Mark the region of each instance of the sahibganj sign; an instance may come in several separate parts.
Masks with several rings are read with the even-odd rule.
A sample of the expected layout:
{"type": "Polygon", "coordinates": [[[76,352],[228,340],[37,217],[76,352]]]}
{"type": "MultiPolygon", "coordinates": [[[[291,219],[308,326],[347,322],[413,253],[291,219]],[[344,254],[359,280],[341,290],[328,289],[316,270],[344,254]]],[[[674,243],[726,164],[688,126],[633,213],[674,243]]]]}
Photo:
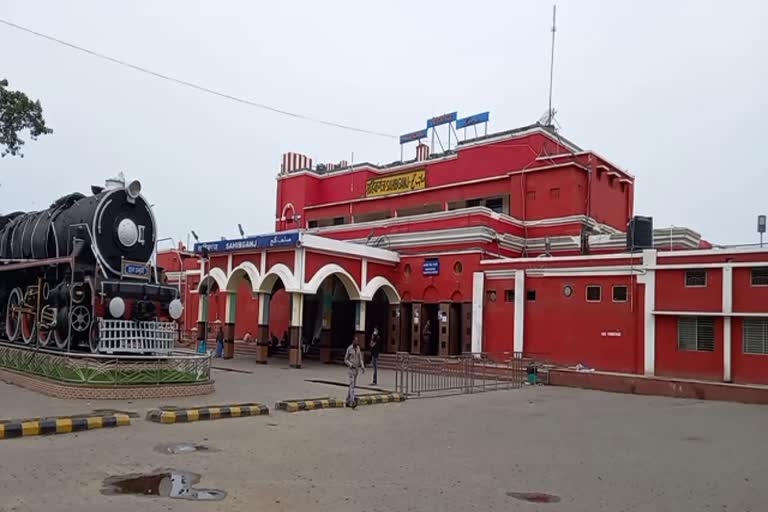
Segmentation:
{"type": "Polygon", "coordinates": [[[426,173],[425,169],[418,170],[401,173],[370,179],[366,182],[366,196],[376,196],[407,192],[426,188],[426,173]]]}
{"type": "Polygon", "coordinates": [[[299,240],[299,232],[287,232],[256,236],[233,240],[224,240],[213,242],[196,243],[194,247],[195,252],[201,252],[204,248],[210,253],[223,252],[247,249],[260,249],[273,247],[292,246],[297,244],[299,240]]]}

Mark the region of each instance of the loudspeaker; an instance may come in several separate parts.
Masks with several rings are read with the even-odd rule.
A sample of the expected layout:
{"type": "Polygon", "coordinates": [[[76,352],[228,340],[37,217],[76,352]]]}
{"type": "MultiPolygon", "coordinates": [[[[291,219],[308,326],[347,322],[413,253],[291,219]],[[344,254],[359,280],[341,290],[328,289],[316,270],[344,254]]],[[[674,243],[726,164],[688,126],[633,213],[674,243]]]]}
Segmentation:
{"type": "Polygon", "coordinates": [[[631,251],[646,249],[651,249],[654,247],[653,240],[653,221],[652,217],[634,216],[628,224],[627,235],[627,249],[631,251]]]}

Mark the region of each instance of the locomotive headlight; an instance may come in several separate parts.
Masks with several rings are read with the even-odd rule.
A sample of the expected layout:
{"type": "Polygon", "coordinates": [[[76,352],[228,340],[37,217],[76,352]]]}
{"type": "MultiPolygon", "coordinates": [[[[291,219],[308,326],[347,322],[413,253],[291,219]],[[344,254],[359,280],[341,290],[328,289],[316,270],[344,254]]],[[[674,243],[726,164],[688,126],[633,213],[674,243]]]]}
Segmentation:
{"type": "Polygon", "coordinates": [[[125,312],[126,307],[123,299],[119,297],[113,297],[109,303],[109,311],[111,315],[115,318],[122,318],[125,312]]]}
{"type": "Polygon", "coordinates": [[[177,320],[181,317],[184,309],[181,300],[177,299],[173,299],[170,303],[168,307],[169,314],[173,320],[177,320]]]}
{"type": "Polygon", "coordinates": [[[127,193],[130,198],[135,199],[140,195],[141,191],[141,184],[139,180],[134,180],[129,183],[126,188],[127,193]]]}
{"type": "Polygon", "coordinates": [[[119,222],[117,229],[118,238],[121,244],[127,248],[133,247],[137,243],[139,236],[139,230],[135,222],[129,218],[125,218],[119,222]]]}

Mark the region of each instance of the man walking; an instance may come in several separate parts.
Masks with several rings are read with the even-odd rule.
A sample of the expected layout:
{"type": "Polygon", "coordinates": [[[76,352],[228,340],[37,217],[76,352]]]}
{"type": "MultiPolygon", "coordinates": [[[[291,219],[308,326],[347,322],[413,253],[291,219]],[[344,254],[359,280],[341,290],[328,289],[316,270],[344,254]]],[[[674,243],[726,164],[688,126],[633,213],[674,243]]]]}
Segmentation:
{"type": "Polygon", "coordinates": [[[372,386],[377,384],[378,363],[381,347],[381,340],[379,332],[378,327],[374,327],[373,333],[372,333],[370,346],[371,360],[372,365],[373,369],[373,373],[372,386]]]}
{"type": "Polygon", "coordinates": [[[348,367],[349,387],[346,403],[348,407],[356,408],[357,402],[355,395],[355,389],[358,373],[359,371],[364,373],[365,371],[363,356],[359,346],[359,341],[356,335],[351,345],[347,348],[344,361],[346,366],[348,367]]]}

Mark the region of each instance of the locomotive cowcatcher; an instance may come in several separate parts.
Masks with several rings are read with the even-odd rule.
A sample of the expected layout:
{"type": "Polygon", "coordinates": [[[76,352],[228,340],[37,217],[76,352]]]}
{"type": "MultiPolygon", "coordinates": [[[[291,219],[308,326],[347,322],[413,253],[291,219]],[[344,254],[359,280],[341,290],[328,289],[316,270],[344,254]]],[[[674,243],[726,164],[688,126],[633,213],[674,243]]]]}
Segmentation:
{"type": "Polygon", "coordinates": [[[108,180],[105,187],[92,187],[92,195],[73,193],[58,199],[46,210],[35,212],[15,212],[0,218],[0,337],[11,342],[57,350],[85,350],[95,353],[118,353],[149,354],[166,353],[173,349],[177,327],[183,308],[177,288],[163,284],[162,276],[152,262],[156,239],[156,225],[152,209],[141,194],[141,184],[136,180],[127,185],[120,179],[108,180]]]}

